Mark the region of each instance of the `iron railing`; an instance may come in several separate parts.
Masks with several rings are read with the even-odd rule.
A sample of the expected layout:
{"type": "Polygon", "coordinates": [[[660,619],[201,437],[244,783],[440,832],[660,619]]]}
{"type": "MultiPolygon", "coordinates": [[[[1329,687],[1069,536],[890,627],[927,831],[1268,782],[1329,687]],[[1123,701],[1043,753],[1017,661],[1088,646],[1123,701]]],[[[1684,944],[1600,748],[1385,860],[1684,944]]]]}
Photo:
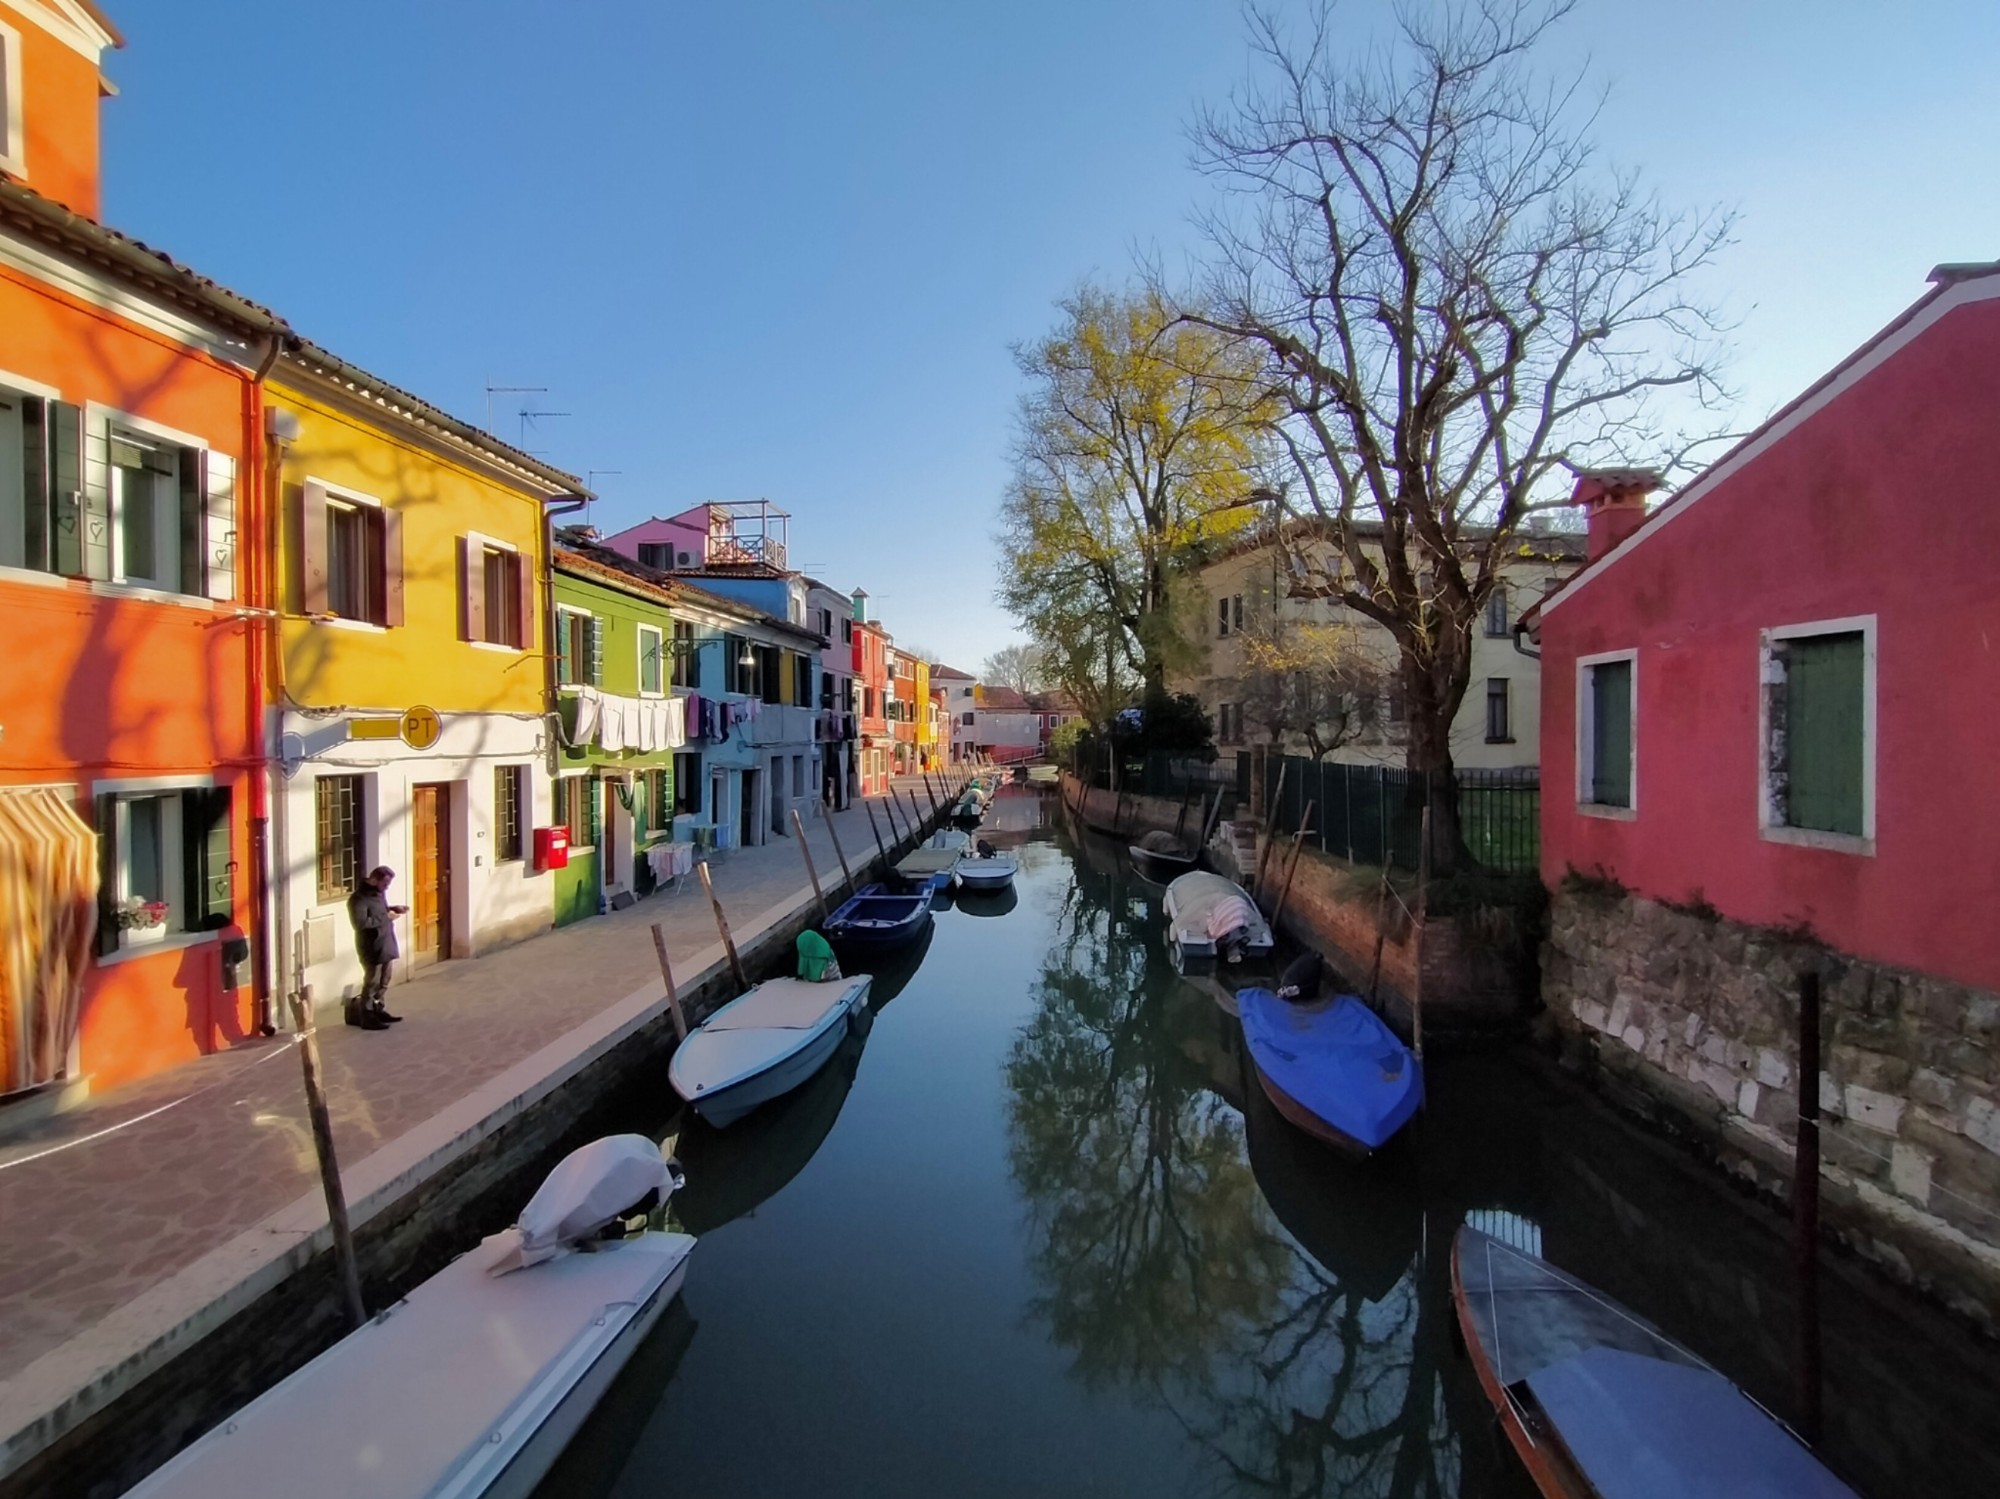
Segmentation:
{"type": "MultiPolygon", "coordinates": [[[[1420,783],[1413,795],[1412,774],[1401,768],[1351,764],[1288,756],[1272,757],[1266,769],[1264,795],[1277,801],[1270,814],[1273,827],[1286,834],[1298,827],[1307,799],[1315,805],[1307,841],[1326,853],[1357,863],[1414,870],[1418,864],[1423,800],[1420,783]],[[1283,786],[1276,784],[1283,764],[1283,786]]],[[[1456,771],[1461,832],[1468,850],[1481,867],[1503,873],[1535,871],[1539,862],[1539,769],[1456,771]]]]}

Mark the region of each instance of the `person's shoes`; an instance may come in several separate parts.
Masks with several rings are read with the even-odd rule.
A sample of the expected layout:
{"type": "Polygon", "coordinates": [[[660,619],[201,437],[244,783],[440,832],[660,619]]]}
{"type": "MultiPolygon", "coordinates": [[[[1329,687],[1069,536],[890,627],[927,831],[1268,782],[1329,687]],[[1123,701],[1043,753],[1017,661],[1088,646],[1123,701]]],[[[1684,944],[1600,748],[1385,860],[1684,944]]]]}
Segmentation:
{"type": "Polygon", "coordinates": [[[384,1007],[377,1006],[375,1013],[382,1021],[389,1023],[400,1023],[405,1017],[388,1012],[384,1007]]]}
{"type": "Polygon", "coordinates": [[[364,1030],[385,1030],[389,1028],[389,1023],[378,1010],[369,1009],[363,1012],[357,1024],[364,1030]]]}

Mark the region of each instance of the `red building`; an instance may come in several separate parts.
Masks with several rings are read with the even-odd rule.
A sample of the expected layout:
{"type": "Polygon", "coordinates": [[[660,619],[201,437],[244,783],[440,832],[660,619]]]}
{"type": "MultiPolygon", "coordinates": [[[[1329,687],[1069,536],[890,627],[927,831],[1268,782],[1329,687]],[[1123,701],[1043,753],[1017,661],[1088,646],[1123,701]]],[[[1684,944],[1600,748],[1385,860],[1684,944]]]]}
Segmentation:
{"type": "Polygon", "coordinates": [[[859,736],[857,776],[861,796],[878,796],[888,789],[893,747],[887,711],[889,635],[879,624],[869,619],[869,600],[865,590],[853,591],[853,666],[859,736]]]}
{"type": "Polygon", "coordinates": [[[2000,621],[1995,615],[2000,509],[1989,497],[2000,408],[2000,266],[1942,267],[1924,298],[1648,518],[1628,475],[1583,484],[1593,532],[1589,566],[1538,610],[1543,662],[1543,875],[1553,887],[1570,870],[1602,870],[1630,889],[1672,900],[1704,899],[1731,919],[1765,926],[1805,925],[1847,953],[2000,988],[1993,915],[2000,898],[2000,774],[1992,752],[2000,719],[2000,621]]]}

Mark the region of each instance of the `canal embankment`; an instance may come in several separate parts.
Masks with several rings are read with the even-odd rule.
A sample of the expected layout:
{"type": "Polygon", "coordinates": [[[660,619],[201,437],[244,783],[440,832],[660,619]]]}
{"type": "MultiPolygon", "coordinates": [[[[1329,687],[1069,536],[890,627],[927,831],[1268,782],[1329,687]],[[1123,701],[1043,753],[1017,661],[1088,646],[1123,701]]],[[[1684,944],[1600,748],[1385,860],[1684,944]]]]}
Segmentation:
{"type": "MultiPolygon", "coordinates": [[[[0,1159],[0,1208],[20,1246],[0,1287],[9,1333],[0,1389],[0,1496],[112,1496],[347,1330],[302,1102],[295,1047],[282,1038],[248,1046],[66,1123],[67,1136],[14,1143],[0,1159]]],[[[388,1304],[514,1213],[560,1154],[631,1110],[634,1095],[666,1092],[664,1062],[676,1037],[648,928],[661,925],[690,1020],[734,995],[735,981],[708,902],[697,885],[482,959],[444,965],[391,992],[407,1023],[381,1035],[335,1027],[320,1036],[365,1300],[372,1309],[388,1304]]],[[[776,842],[717,861],[713,879],[744,968],[754,977],[789,964],[793,940],[819,913],[796,843],[776,842]]],[[[812,824],[808,842],[829,904],[878,872],[881,860],[864,806],[812,824]]],[[[937,821],[924,793],[892,824],[879,801],[872,806],[888,856],[937,821]]]]}

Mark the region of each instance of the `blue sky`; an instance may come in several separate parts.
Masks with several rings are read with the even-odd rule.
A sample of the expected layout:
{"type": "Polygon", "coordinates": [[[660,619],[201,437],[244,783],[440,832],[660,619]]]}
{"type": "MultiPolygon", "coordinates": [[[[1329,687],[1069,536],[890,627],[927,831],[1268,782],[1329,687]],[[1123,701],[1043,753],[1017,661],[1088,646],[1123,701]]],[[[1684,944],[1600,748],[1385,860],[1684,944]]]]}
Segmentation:
{"type": "MultiPolygon", "coordinates": [[[[1125,279],[1137,250],[1178,264],[1196,245],[1188,220],[1206,188],[1188,168],[1184,125],[1198,101],[1223,99],[1249,67],[1239,11],[1217,0],[690,4],[680,0],[351,0],[313,6],[232,0],[109,0],[129,45],[107,63],[122,96],[105,103],[106,219],[281,311],[308,336],[469,420],[484,421],[486,383],[547,386],[524,444],[571,471],[603,470],[594,521],[607,530],[709,498],[768,498],[793,512],[792,555],[834,584],[867,587],[892,631],[969,669],[1016,633],[992,599],[992,534],[1019,385],[1007,347],[1050,326],[1054,300],[1082,278],[1125,279]]],[[[1711,287],[1740,321],[1734,375],[1745,425],[1787,398],[1917,295],[1933,262],[2000,257],[2000,203],[1991,143],[2000,138],[2000,5],[1584,0],[1551,60],[1586,60],[1611,95],[1600,133],[1608,159],[1643,170],[1671,201],[1734,205],[1744,222],[1711,287]]],[[[499,435],[520,438],[519,395],[494,398],[499,435]]],[[[1380,21],[1380,5],[1342,6],[1357,35],[1380,21]]]]}

